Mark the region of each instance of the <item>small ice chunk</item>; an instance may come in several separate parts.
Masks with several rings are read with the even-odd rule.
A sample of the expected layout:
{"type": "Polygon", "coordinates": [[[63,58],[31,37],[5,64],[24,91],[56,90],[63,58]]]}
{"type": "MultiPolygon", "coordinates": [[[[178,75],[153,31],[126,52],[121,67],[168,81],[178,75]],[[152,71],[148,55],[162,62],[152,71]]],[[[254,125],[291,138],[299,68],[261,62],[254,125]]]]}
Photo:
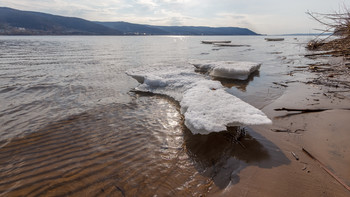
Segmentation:
{"type": "Polygon", "coordinates": [[[220,83],[216,81],[204,80],[197,82],[195,86],[184,93],[182,100],[180,103],[181,107],[181,112],[185,117],[185,125],[190,129],[193,134],[208,134],[211,132],[218,132],[226,130],[228,126],[256,125],[259,124],[270,124],[271,120],[261,111],[227,92],[225,90],[220,83]]]}
{"type": "Polygon", "coordinates": [[[200,41],[204,44],[208,44],[223,43],[231,43],[231,41],[223,40],[203,40],[205,41],[200,41]]]}
{"type": "Polygon", "coordinates": [[[210,76],[222,78],[234,79],[243,80],[247,80],[250,74],[260,69],[261,63],[250,62],[240,61],[220,61],[198,60],[194,60],[190,63],[195,66],[196,70],[202,72],[208,72],[210,76]]]}

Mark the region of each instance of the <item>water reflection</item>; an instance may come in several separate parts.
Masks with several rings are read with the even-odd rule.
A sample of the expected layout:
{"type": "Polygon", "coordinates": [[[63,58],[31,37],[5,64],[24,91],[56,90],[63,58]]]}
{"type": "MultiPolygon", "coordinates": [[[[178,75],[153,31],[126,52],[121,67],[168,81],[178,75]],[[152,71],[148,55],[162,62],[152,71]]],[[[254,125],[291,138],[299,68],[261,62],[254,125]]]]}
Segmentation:
{"type": "Polygon", "coordinates": [[[250,82],[253,82],[255,77],[260,77],[260,71],[258,70],[249,75],[249,76],[247,80],[239,80],[229,79],[214,77],[212,77],[213,80],[220,81],[222,85],[228,88],[236,87],[238,89],[243,92],[246,92],[246,89],[250,82]]]}

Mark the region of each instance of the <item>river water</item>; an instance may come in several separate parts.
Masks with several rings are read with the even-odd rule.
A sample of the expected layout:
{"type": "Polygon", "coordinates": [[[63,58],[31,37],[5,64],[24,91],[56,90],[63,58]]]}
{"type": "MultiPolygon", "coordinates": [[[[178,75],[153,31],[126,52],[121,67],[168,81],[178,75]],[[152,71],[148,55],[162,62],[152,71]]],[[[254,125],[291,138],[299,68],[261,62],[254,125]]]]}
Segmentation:
{"type": "MultiPolygon", "coordinates": [[[[282,95],[284,88],[272,82],[285,80],[299,66],[303,66],[313,61],[303,57],[305,44],[311,37],[285,37],[284,42],[266,42],[262,36],[226,36],[222,37],[188,36],[21,36],[10,37],[3,36],[0,41],[0,195],[48,196],[84,195],[149,196],[157,195],[196,196],[221,192],[239,181],[239,171],[250,165],[254,165],[265,168],[288,164],[288,159],[283,155],[279,155],[280,161],[268,162],[271,155],[281,154],[277,147],[260,135],[247,127],[247,135],[241,141],[245,146],[233,142],[229,131],[207,135],[194,135],[183,125],[183,118],[175,101],[161,96],[136,93],[132,91],[139,83],[124,73],[128,70],[138,68],[144,69],[156,65],[163,69],[175,66],[192,67],[189,63],[192,59],[217,61],[228,60],[262,62],[261,68],[246,81],[225,80],[221,82],[231,94],[260,109],[282,95]],[[221,47],[205,44],[201,44],[201,40],[230,40],[233,44],[250,45],[241,47],[221,47]]],[[[305,78],[301,72],[299,78],[305,78]]]]}

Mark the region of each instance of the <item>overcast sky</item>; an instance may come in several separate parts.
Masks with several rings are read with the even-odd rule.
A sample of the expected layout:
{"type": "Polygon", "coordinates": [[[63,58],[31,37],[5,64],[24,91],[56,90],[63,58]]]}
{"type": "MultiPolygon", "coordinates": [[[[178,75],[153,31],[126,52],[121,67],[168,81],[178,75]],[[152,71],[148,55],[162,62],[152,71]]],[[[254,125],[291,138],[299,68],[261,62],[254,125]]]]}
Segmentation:
{"type": "Polygon", "coordinates": [[[350,8],[350,0],[0,0],[0,7],[10,7],[16,9],[36,11],[59,15],[79,17],[89,20],[108,21],[123,21],[142,24],[161,25],[207,26],[218,27],[224,27],[231,26],[248,28],[258,33],[265,34],[300,33],[311,33],[316,31],[314,29],[321,27],[304,12],[309,11],[325,13],[332,13],[340,10],[345,5],[350,8]]]}

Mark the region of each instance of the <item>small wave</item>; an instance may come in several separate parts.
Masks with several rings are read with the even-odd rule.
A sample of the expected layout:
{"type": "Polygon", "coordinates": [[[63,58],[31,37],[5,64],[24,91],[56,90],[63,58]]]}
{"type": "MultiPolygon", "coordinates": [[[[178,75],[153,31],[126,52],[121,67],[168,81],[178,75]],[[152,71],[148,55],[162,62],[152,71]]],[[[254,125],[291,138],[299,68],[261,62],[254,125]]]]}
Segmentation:
{"type": "Polygon", "coordinates": [[[0,94],[1,94],[5,93],[10,92],[16,89],[18,87],[1,87],[0,90],[0,94]]]}

